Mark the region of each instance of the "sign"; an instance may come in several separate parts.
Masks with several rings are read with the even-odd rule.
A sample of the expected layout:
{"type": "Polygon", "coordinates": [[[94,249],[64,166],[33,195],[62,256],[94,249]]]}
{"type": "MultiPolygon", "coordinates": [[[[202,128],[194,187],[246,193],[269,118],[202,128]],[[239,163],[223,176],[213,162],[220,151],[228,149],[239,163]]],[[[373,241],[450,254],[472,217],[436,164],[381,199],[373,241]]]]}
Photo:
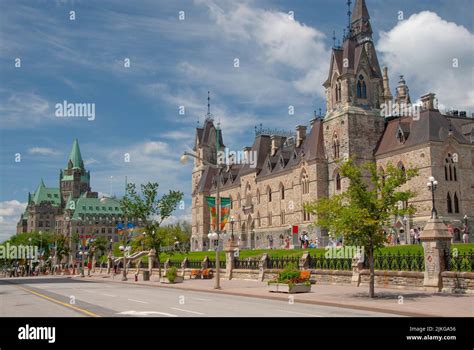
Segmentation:
{"type": "Polygon", "coordinates": [[[296,234],[297,235],[299,231],[299,229],[298,225],[293,225],[292,228],[292,232],[294,236],[296,234]]]}

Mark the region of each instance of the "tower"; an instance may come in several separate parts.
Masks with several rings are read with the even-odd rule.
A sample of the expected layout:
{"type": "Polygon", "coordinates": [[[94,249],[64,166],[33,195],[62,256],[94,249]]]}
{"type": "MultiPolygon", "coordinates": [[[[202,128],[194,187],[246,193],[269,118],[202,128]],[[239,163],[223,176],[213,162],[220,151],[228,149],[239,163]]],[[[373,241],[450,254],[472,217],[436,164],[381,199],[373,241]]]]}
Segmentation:
{"type": "Polygon", "coordinates": [[[85,170],[84,165],[79,146],[78,140],[76,138],[73,143],[66,167],[64,170],[60,170],[60,187],[61,197],[63,204],[69,199],[67,198],[75,199],[81,196],[82,194],[90,191],[90,172],[85,170]]]}
{"type": "Polygon", "coordinates": [[[333,194],[344,189],[346,185],[338,172],[338,160],[348,157],[353,157],[357,162],[374,161],[374,151],[384,129],[384,120],[380,115],[380,106],[391,92],[384,89],[384,81],[373,42],[370,18],[366,5],[365,0],[356,0],[352,14],[348,11],[349,18],[348,32],[341,47],[334,47],[332,51],[329,74],[325,83],[327,111],[324,120],[324,129],[325,149],[328,162],[329,194],[333,194]]]}

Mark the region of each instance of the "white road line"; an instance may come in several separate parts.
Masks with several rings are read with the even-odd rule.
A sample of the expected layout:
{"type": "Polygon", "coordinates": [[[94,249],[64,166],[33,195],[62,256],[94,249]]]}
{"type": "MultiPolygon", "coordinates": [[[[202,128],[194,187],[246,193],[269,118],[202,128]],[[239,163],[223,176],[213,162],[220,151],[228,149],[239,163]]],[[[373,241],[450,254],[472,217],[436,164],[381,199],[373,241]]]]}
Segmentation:
{"type": "Polygon", "coordinates": [[[147,302],[133,299],[127,299],[127,300],[140,303],[147,304],[149,303],[147,302]]]}
{"type": "Polygon", "coordinates": [[[293,311],[281,310],[274,310],[276,311],[288,313],[304,315],[304,316],[319,317],[323,317],[320,315],[311,314],[298,312],[293,311]]]}
{"type": "Polygon", "coordinates": [[[192,298],[192,300],[203,301],[210,301],[210,299],[195,298],[192,298]]]}
{"type": "Polygon", "coordinates": [[[124,315],[143,316],[154,315],[162,315],[172,317],[178,317],[178,315],[163,312],[151,311],[137,311],[132,310],[128,311],[125,311],[117,313],[117,314],[124,315]]]}
{"type": "Polygon", "coordinates": [[[102,294],[102,295],[110,297],[115,297],[117,296],[109,294],[103,293],[102,294]]]}
{"type": "Polygon", "coordinates": [[[206,315],[203,313],[197,312],[183,309],[171,307],[171,309],[179,311],[186,312],[199,315],[206,315]]]}

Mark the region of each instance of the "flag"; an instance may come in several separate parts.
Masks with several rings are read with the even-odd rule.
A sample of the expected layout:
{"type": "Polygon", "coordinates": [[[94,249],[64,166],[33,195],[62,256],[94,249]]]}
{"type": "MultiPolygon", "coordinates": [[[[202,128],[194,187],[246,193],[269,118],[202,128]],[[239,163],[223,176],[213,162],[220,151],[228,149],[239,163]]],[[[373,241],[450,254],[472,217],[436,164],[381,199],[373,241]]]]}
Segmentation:
{"type": "MultiPolygon", "coordinates": [[[[220,230],[224,230],[223,229],[229,218],[231,202],[230,198],[220,198],[221,203],[220,220],[220,230]]],[[[210,209],[211,219],[211,229],[216,231],[217,224],[217,220],[216,197],[206,197],[207,202],[210,209]]]]}

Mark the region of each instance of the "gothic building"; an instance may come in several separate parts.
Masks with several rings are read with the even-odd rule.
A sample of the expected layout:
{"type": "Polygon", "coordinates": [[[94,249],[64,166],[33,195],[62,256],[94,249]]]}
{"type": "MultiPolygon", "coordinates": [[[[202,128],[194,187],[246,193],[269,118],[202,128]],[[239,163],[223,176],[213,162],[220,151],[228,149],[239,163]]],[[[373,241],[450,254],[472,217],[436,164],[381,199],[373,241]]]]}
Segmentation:
{"type": "MultiPolygon", "coordinates": [[[[231,215],[233,223],[226,224],[225,231],[234,233],[241,248],[267,248],[272,240],[274,248],[283,247],[286,237],[292,237],[292,243],[297,244],[291,228],[297,226],[300,233],[305,230],[314,238],[318,237],[323,245],[327,234],[311,224],[314,218],[304,210],[304,204],[345,190],[347,183],[339,173],[337,160],[350,156],[357,162],[374,162],[382,172],[389,162],[403,169],[414,167],[419,168],[419,175],[404,186],[416,192],[416,197],[409,201],[418,209],[412,217],[394,218],[393,228],[406,233],[400,237],[403,243],[410,227],[423,227],[431,215],[431,193],[425,188],[429,177],[433,176],[439,183],[435,198],[439,216],[457,232],[466,221],[474,222],[474,119],[466,116],[465,112],[444,114],[438,110],[435,95],[430,93],[421,97],[422,105],[417,114],[387,113],[387,106],[397,107],[399,112],[411,104],[408,86],[403,76],[399,80],[394,98],[391,92],[387,68],[381,69],[373,41],[369,14],[364,0],[356,0],[348,30],[341,47],[333,48],[328,76],[323,85],[326,92],[326,114],[310,121],[310,126],[298,125],[294,133],[281,133],[263,129],[257,130],[252,146],[242,149],[249,156],[255,154],[255,167],[248,164],[233,164],[224,169],[220,177],[220,195],[231,198],[231,215]]],[[[196,158],[192,176],[192,250],[209,250],[210,214],[205,198],[216,194],[217,174],[215,170],[196,158]]],[[[194,152],[209,163],[215,163],[217,149],[225,147],[221,130],[214,125],[212,116],[208,114],[203,126],[196,129],[194,152]]],[[[459,234],[453,238],[459,240],[459,234]]]]}
{"type": "Polygon", "coordinates": [[[46,187],[42,179],[34,193],[28,195],[28,204],[17,225],[17,233],[25,232],[40,231],[66,235],[70,237],[75,234],[84,235],[104,236],[109,240],[118,241],[118,223],[124,221],[119,201],[114,198],[98,198],[98,192],[91,192],[90,181],[90,172],[86,171],[80,150],[77,138],[73,144],[65,169],[59,170],[59,187],[46,187]]]}

